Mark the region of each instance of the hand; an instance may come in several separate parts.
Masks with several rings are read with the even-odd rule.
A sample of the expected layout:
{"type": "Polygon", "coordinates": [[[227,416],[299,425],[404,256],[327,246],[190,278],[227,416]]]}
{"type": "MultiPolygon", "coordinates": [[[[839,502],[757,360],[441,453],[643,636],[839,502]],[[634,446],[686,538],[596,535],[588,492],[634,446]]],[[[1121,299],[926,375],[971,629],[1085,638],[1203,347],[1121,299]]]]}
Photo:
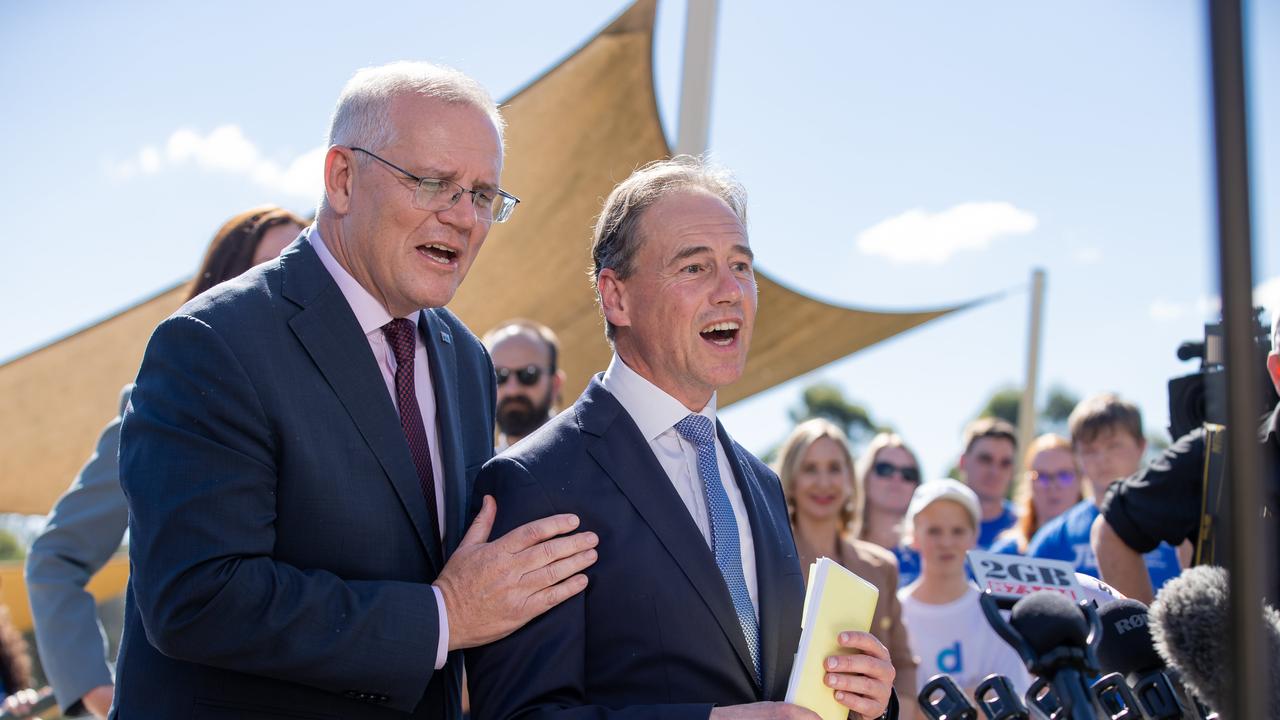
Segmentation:
{"type": "Polygon", "coordinates": [[[588,579],[580,572],[595,562],[598,537],[591,531],[562,536],[578,527],[579,518],[568,514],[551,516],[518,527],[493,542],[487,542],[496,516],[496,501],[486,494],[479,513],[435,582],[444,599],[449,627],[449,651],[488,643],[504,637],[539,615],[585,589],[588,579]]]}
{"type": "Polygon", "coordinates": [[[733,706],[717,707],[712,709],[709,720],[821,720],[819,716],[812,711],[797,705],[780,702],[761,702],[757,703],[733,706]]]}
{"type": "Polygon", "coordinates": [[[857,650],[860,654],[828,656],[825,661],[826,676],[825,684],[835,690],[835,700],[863,718],[877,718],[886,711],[889,701],[896,672],[889,659],[889,652],[874,636],[866,632],[846,631],[839,634],[838,641],[840,647],[857,650]]]}
{"type": "Polygon", "coordinates": [[[82,697],[81,701],[85,708],[97,718],[103,720],[107,717],[113,698],[114,687],[110,685],[101,685],[90,690],[82,697]]]}
{"type": "Polygon", "coordinates": [[[40,699],[39,692],[32,688],[26,688],[18,691],[4,698],[3,703],[0,703],[0,710],[15,717],[26,717],[40,699]]]}

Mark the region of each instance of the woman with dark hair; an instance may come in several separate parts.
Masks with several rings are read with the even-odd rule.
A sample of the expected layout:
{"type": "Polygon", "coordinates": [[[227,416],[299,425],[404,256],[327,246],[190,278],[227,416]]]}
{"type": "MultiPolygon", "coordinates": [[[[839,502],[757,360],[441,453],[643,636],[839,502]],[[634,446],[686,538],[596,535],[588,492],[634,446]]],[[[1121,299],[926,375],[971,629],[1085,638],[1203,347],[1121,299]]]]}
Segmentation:
{"type": "MultiPolygon", "coordinates": [[[[121,418],[133,388],[130,384],[121,391],[120,412],[103,430],[93,455],[50,514],[45,528],[33,543],[26,564],[26,580],[35,622],[36,639],[41,661],[64,715],[87,712],[104,719],[110,707],[114,689],[111,667],[105,655],[105,636],[97,621],[95,602],[84,586],[119,548],[129,520],[126,501],[120,486],[117,459],[121,418]]],[[[296,238],[307,222],[295,215],[275,206],[260,206],[232,217],[215,233],[193,282],[188,299],[277,255],[296,238]]]]}
{"type": "Polygon", "coordinates": [[[292,213],[276,206],[268,205],[251,209],[232,217],[215,233],[193,282],[189,299],[226,280],[237,276],[250,268],[275,257],[294,240],[308,223],[292,213]]]}
{"type": "Polygon", "coordinates": [[[820,557],[829,557],[878,587],[880,591],[870,630],[887,648],[896,671],[894,684],[901,704],[899,718],[915,718],[916,662],[910,651],[897,597],[897,565],[892,552],[856,538],[861,494],[854,482],[852,457],[846,437],[838,427],[824,419],[812,419],[798,425],[784,443],[779,453],[778,472],[787,503],[801,568],[807,577],[810,564],[820,557]]]}

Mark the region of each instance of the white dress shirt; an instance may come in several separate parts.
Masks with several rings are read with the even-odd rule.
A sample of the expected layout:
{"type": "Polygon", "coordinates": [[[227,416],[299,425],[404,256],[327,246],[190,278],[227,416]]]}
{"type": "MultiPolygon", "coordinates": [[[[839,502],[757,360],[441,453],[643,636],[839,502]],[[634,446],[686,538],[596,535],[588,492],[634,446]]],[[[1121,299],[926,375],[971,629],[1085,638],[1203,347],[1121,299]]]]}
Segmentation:
{"type": "MultiPolygon", "coordinates": [[[[682,403],[628,367],[615,353],[602,379],[602,385],[622,406],[638,427],[708,545],[711,549],[711,534],[704,487],[698,468],[696,446],[685,440],[673,426],[691,413],[682,403]]],[[[730,501],[737,524],[744,577],[752,604],[759,620],[758,584],[752,530],[741,493],[717,433],[715,445],[720,480],[730,501]]],[[[716,426],[716,397],[714,393],[707,405],[698,413],[708,418],[716,426]]]]}
{"type": "MultiPolygon", "coordinates": [[[[396,403],[395,373],[397,365],[394,353],[382,330],[383,326],[394,319],[382,304],[351,276],[326,247],[317,225],[313,224],[305,233],[321,262],[333,278],[352,310],[368,342],[394,404],[396,403]]],[[[436,404],[424,340],[416,328],[421,314],[416,312],[405,318],[414,323],[415,331],[414,372],[414,386],[422,419],[429,444],[438,515],[437,519],[442,543],[446,528],[445,486],[438,428],[436,421],[436,404]]],[[[440,639],[435,668],[443,668],[447,657],[448,641],[448,627],[446,610],[440,590],[433,585],[440,619],[440,639]]]]}

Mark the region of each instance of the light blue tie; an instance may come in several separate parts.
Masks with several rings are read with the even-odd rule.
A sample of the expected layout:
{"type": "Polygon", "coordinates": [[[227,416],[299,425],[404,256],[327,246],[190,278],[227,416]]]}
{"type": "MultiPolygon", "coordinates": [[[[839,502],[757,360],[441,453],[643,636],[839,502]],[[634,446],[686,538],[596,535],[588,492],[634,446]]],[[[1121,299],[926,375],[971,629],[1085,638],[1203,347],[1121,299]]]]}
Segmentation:
{"type": "Polygon", "coordinates": [[[696,447],[699,473],[703,483],[711,530],[711,544],[717,565],[727,585],[737,616],[754,664],[757,685],[761,674],[758,623],[746,584],[741,558],[739,534],[733,509],[721,481],[715,447],[715,431],[711,420],[699,414],[690,414],[675,424],[677,432],[696,447]]]}

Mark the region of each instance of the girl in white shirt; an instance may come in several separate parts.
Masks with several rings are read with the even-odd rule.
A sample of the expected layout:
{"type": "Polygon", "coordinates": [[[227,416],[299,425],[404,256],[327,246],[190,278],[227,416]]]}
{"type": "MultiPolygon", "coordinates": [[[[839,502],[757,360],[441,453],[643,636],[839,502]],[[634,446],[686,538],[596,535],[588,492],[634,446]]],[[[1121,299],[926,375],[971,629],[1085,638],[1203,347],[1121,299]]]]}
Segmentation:
{"type": "Polygon", "coordinates": [[[935,674],[946,673],[972,698],[975,687],[992,672],[1008,677],[1019,694],[1024,693],[1032,680],[1018,655],[989,625],[979,603],[980,592],[967,578],[965,567],[966,552],[975,546],[980,516],[978,497],[966,486],[949,478],[922,483],[915,491],[906,518],[911,545],[920,553],[921,573],[916,581],[902,588],[898,594],[912,649],[920,662],[917,674],[917,693],[935,674]]]}

